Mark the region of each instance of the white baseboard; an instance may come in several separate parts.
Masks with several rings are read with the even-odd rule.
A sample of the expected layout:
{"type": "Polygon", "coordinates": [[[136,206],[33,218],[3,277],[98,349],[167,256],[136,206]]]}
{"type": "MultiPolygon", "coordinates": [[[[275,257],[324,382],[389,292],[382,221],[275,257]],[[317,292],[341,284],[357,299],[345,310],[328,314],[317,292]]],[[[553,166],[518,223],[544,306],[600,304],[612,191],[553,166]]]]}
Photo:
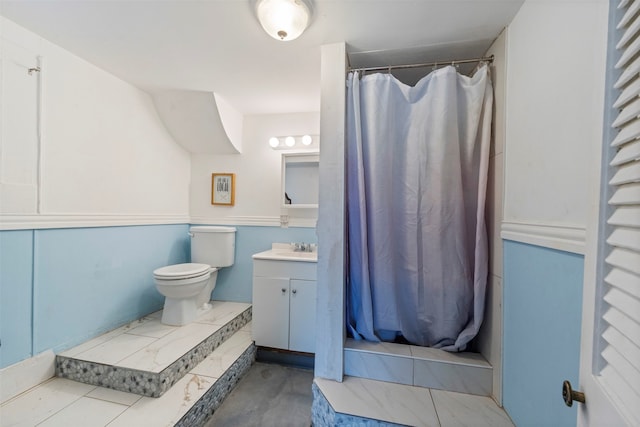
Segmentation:
{"type": "Polygon", "coordinates": [[[4,402],[33,387],[51,378],[55,375],[55,354],[50,349],[36,356],[22,361],[7,367],[0,370],[0,402],[4,402]]]}
{"type": "Polygon", "coordinates": [[[510,240],[554,249],[583,255],[585,254],[586,231],[584,227],[573,227],[556,225],[525,223],[503,221],[501,228],[501,239],[510,240]]]}

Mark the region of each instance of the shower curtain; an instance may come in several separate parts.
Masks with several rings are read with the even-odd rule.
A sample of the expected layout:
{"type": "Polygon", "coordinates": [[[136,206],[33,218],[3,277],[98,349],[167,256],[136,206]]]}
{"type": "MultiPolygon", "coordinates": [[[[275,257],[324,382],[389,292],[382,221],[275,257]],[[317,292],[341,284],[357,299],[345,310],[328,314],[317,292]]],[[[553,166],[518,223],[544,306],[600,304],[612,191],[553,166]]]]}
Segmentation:
{"type": "Polygon", "coordinates": [[[452,351],[463,351],[477,333],[482,322],[488,266],[487,236],[484,216],[493,96],[488,65],[484,64],[470,77],[461,75],[451,66],[432,72],[411,88],[389,74],[374,74],[360,78],[356,71],[349,74],[347,84],[347,185],[348,263],[347,327],[355,338],[373,341],[400,341],[452,351]]]}

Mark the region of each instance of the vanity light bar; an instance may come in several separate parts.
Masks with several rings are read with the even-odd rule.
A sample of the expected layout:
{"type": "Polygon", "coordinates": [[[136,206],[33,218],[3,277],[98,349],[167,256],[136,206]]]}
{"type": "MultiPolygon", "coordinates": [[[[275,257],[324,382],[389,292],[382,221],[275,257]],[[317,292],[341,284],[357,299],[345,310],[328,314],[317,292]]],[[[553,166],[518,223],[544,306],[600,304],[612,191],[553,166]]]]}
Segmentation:
{"type": "Polygon", "coordinates": [[[316,149],[319,145],[319,135],[312,135],[306,134],[308,135],[280,136],[270,137],[268,142],[271,148],[275,150],[305,149],[316,149]]]}

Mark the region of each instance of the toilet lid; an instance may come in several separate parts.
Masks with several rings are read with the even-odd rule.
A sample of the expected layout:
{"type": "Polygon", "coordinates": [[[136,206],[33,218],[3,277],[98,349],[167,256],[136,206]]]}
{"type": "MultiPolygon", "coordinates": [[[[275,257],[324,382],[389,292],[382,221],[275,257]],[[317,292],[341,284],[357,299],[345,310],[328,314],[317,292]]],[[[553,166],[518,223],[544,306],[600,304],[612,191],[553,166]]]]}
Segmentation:
{"type": "Polygon", "coordinates": [[[208,273],[210,269],[210,266],[206,264],[194,263],[185,263],[181,264],[171,265],[156,269],[153,273],[156,278],[168,280],[174,279],[183,279],[195,277],[208,273]]]}

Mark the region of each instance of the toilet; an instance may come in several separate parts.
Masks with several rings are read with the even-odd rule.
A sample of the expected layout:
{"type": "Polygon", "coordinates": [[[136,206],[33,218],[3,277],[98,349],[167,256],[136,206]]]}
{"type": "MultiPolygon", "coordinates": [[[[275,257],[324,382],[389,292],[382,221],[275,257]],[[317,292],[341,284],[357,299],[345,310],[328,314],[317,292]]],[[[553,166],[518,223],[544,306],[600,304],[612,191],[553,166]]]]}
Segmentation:
{"type": "Polygon", "coordinates": [[[191,263],[185,263],[166,266],[154,270],[153,274],[157,290],[166,297],[162,317],[162,323],[175,326],[181,326],[192,322],[199,314],[211,307],[209,303],[211,294],[215,287],[219,269],[233,265],[235,257],[235,235],[236,229],[232,227],[208,226],[192,226],[189,232],[191,240],[191,263]]]}

